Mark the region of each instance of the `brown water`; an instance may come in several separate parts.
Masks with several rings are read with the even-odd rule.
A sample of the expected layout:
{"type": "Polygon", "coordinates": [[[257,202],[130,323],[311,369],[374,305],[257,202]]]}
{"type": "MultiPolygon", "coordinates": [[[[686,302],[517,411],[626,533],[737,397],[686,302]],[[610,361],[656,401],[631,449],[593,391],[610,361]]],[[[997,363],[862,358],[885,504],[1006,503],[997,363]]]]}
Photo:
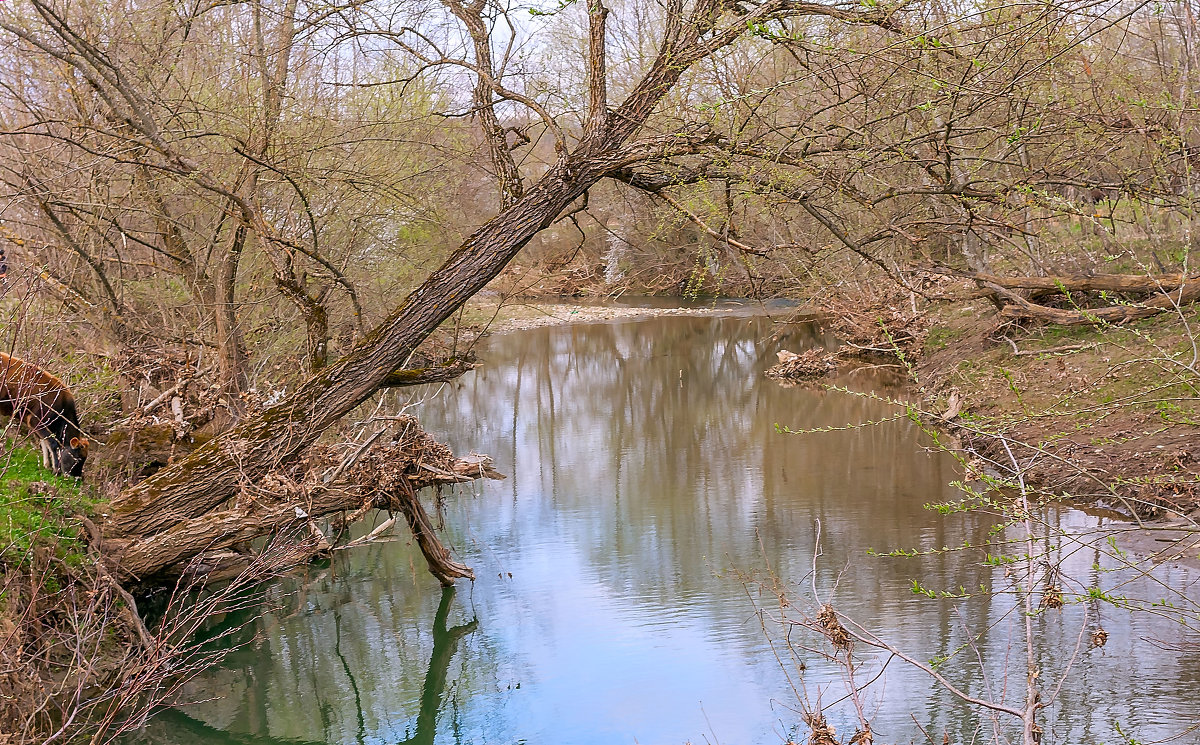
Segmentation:
{"type": "MultiPolygon", "coordinates": [[[[446,494],[445,537],[479,577],[444,595],[406,540],[339,554],[331,564],[271,586],[261,616],[222,643],[240,645],[220,668],[194,682],[187,694],[201,702],[155,720],[144,738],[170,743],[716,743],[752,745],[807,737],[799,727],[798,672],[786,656],[780,661],[782,630],[761,624],[755,606],[769,603],[744,576],[770,569],[797,586],[797,601],[808,599],[818,524],[822,537],[815,584],[822,597],[920,660],[952,655],[943,673],[974,696],[1022,686],[1023,662],[1012,599],[997,593],[967,600],[929,600],[911,592],[914,578],[933,589],[1000,585],[1003,572],[964,550],[914,558],[873,558],[867,549],[951,547],[986,541],[993,521],[982,515],[939,516],[921,505],[955,497],[956,462],[926,448],[929,439],[909,420],[811,435],[781,434],[776,423],[798,428],[837,427],[896,414],[882,402],[832,391],[782,387],[761,377],[779,347],[765,318],[735,317],[675,318],[542,329],[493,337],[483,353],[486,365],[453,384],[420,393],[428,399],[416,409],[425,426],[460,452],[489,452],[508,479],[446,494]],[[975,634],[979,657],[964,644],[975,634]]],[[[1194,635],[1165,617],[1102,607],[1107,647],[1082,653],[1057,704],[1045,713],[1046,743],[1116,743],[1118,726],[1141,742],[1179,733],[1200,720],[1200,656],[1194,635]]],[[[894,660],[866,696],[879,742],[943,742],[986,741],[993,730],[983,715],[940,691],[925,675],[894,660]]],[[[1130,581],[1100,549],[1068,547],[1067,575],[1130,598],[1169,596],[1180,605],[1200,597],[1193,574],[1162,567],[1150,581],[1130,581]]],[[[1078,638],[1084,603],[1037,618],[1038,660],[1046,680],[1061,671],[1078,638]]],[[[839,671],[803,651],[803,693],[831,704],[845,694],[839,671]]],[[[1047,517],[1069,533],[1095,530],[1101,520],[1061,508],[1047,517]]],[[[860,391],[884,385],[869,371],[840,381],[860,391]]],[[[781,343],[791,349],[826,342],[801,329],[781,343]]],[[[839,733],[853,731],[845,703],[831,709],[839,733]]],[[[242,616],[228,619],[212,633],[246,622],[242,616]]],[[[866,658],[870,678],[883,660],[866,658]]]]}

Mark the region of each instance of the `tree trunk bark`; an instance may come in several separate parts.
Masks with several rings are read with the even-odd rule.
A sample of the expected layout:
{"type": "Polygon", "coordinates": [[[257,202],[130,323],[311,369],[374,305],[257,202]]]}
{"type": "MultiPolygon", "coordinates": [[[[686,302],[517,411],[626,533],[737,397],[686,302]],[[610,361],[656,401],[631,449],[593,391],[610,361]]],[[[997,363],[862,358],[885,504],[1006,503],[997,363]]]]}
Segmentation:
{"type": "Polygon", "coordinates": [[[240,419],[244,410],[241,397],[249,388],[246,353],[242,334],[236,311],[236,282],[240,260],[248,231],[244,224],[238,223],[231,244],[219,264],[217,273],[214,311],[222,393],[236,419],[240,419]]]}
{"type": "Polygon", "coordinates": [[[374,509],[399,510],[404,514],[433,574],[444,584],[452,584],[455,577],[475,578],[467,566],[451,560],[449,551],[440,541],[417,495],[420,490],[428,487],[468,482],[480,478],[504,478],[485,461],[459,459],[442,472],[425,469],[401,483],[400,488],[382,492],[360,480],[342,480],[306,490],[301,498],[293,498],[264,506],[258,503],[216,511],[177,523],[170,529],[143,539],[104,539],[104,553],[125,575],[142,578],[158,574],[190,561],[199,555],[222,550],[289,527],[303,524],[337,513],[363,510],[365,506],[374,509]]]}
{"type": "MultiPolygon", "coordinates": [[[[719,26],[726,14],[718,0],[698,0],[686,15],[681,4],[672,4],[656,58],[616,111],[606,111],[602,63],[605,8],[597,3],[591,10],[591,23],[593,67],[589,81],[591,109],[581,142],[568,153],[564,142],[557,161],[530,190],[509,193],[513,203],[474,233],[380,325],[364,336],[349,354],[315,373],[285,401],[253,417],[116,498],[102,528],[107,539],[145,538],[209,512],[238,493],[239,485],[259,478],[297,455],[331,425],[373,394],[437,327],[497,275],[538,232],[551,225],[564,209],[609,173],[645,160],[696,151],[704,130],[648,139],[633,146],[625,146],[689,67],[743,36],[750,20],[762,22],[777,14],[797,14],[784,0],[769,0],[719,26]]],[[[800,12],[875,24],[890,23],[884,15],[848,13],[809,4],[800,12]]],[[[179,157],[176,164],[203,181],[200,170],[179,157]]],[[[242,205],[252,224],[262,217],[247,205],[242,205]]]]}

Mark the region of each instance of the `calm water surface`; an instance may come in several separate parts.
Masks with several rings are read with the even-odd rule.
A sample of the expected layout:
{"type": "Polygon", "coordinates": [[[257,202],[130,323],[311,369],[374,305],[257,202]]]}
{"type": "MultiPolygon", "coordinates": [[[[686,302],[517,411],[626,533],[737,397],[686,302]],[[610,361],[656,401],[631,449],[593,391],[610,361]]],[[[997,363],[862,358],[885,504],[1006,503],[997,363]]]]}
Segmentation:
{"type": "MultiPolygon", "coordinates": [[[[493,337],[484,352],[485,365],[454,384],[427,391],[417,411],[425,427],[460,452],[488,452],[508,479],[445,493],[445,538],[479,575],[444,594],[406,540],[341,553],[328,565],[271,586],[260,618],[229,617],[212,632],[247,624],[230,639],[242,645],[187,690],[193,704],[155,719],[143,737],[161,743],[779,743],[799,734],[799,696],[834,702],[846,693],[839,674],[815,655],[797,650],[807,669],[801,677],[776,625],[762,625],[755,609],[776,604],[746,579],[770,569],[793,584],[797,603],[810,603],[817,525],[822,528],[815,586],[823,598],[921,660],[954,655],[942,670],[975,696],[1000,690],[1007,664],[1014,690],[1023,683],[1023,659],[1011,600],[1000,595],[966,601],[932,601],[912,594],[913,579],[938,589],[997,583],[1003,570],[979,567],[977,555],[960,552],[905,559],[870,557],[867,549],[956,546],[984,541],[992,523],[981,516],[940,516],[921,505],[955,497],[955,461],[925,448],[926,437],[905,418],[870,427],[803,435],[780,434],[776,422],[796,428],[838,427],[896,414],[881,402],[837,392],[782,387],[761,377],[777,350],[825,342],[802,330],[779,343],[765,318],[675,318],[542,329],[493,337]],[[983,665],[968,645],[964,626],[977,636],[983,665]]],[[[1116,725],[1144,740],[1177,734],[1200,719],[1200,662],[1195,639],[1170,622],[1103,609],[1109,644],[1081,654],[1058,707],[1047,713],[1046,742],[1116,743],[1116,725]]],[[[943,694],[922,674],[893,661],[867,698],[879,742],[912,742],[973,741],[985,719],[943,694]]],[[[1083,606],[1039,619],[1039,661],[1047,677],[1063,667],[1079,635],[1083,606]]],[[[1098,552],[1073,552],[1066,567],[1083,584],[1119,588],[1127,594],[1165,592],[1125,581],[1098,552]]],[[[1154,578],[1196,599],[1195,577],[1181,569],[1161,568],[1154,578]]],[[[1089,530],[1099,520],[1065,508],[1050,515],[1067,529],[1089,530]]],[[[840,381],[860,391],[881,384],[866,373],[840,381]]],[[[834,707],[839,733],[853,731],[847,708],[834,707]]]]}

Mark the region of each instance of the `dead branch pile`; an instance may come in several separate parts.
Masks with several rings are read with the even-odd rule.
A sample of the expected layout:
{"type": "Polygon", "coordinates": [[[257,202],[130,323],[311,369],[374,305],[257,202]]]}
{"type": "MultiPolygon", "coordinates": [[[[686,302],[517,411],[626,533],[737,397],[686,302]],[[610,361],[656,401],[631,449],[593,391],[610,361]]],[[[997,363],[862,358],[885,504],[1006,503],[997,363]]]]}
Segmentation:
{"type": "MultiPolygon", "coordinates": [[[[144,345],[127,347],[112,360],[121,379],[121,419],[100,428],[105,446],[90,463],[89,471],[101,474],[100,481],[114,485],[142,480],[196,449],[239,419],[262,411],[284,393],[282,388],[277,391],[247,390],[231,403],[212,365],[204,366],[189,351],[175,346],[144,345]]],[[[475,338],[456,340],[445,332],[433,337],[411,357],[406,367],[392,372],[381,387],[400,387],[449,381],[475,368],[475,355],[469,348],[460,350],[457,340],[468,346],[475,338]]]]}
{"type": "Polygon", "coordinates": [[[839,354],[846,357],[873,358],[903,356],[912,360],[921,353],[928,331],[928,304],[918,305],[916,293],[893,284],[888,284],[857,292],[843,292],[829,298],[823,303],[824,325],[828,325],[842,343],[839,354]]]}
{"type": "Polygon", "coordinates": [[[915,361],[922,352],[930,325],[928,300],[943,297],[954,281],[938,273],[920,272],[910,279],[914,290],[889,282],[866,283],[855,286],[841,286],[835,292],[819,299],[819,310],[816,299],[805,309],[807,313],[820,312],[820,325],[832,331],[840,343],[835,352],[828,352],[823,349],[811,349],[799,354],[785,351],[778,353],[780,363],[768,369],[766,376],[781,381],[811,380],[836,370],[840,361],[880,359],[915,361]]]}
{"type": "Polygon", "coordinates": [[[177,439],[203,427],[214,419],[222,406],[221,387],[212,377],[213,370],[202,368],[188,351],[174,347],[147,347],[127,347],[114,362],[127,392],[122,399],[122,412],[128,416],[121,422],[122,428],[135,431],[152,426],[167,424],[174,430],[177,439]]]}
{"type": "Polygon", "coordinates": [[[450,559],[449,551],[440,543],[416,492],[426,487],[468,482],[480,478],[502,478],[485,455],[456,458],[447,447],[427,434],[412,416],[400,416],[356,443],[313,446],[292,463],[256,479],[242,479],[237,496],[221,508],[184,520],[167,531],[154,531],[135,539],[111,539],[106,542],[106,553],[114,559],[121,572],[138,577],[162,573],[184,565],[201,572],[223,571],[244,565],[252,557],[241,547],[256,537],[291,528],[304,528],[318,538],[316,550],[329,550],[341,537],[327,535],[332,528],[341,529],[375,509],[403,513],[434,574],[442,583],[452,584],[454,577],[472,577],[470,569],[450,559]],[[330,524],[328,518],[341,516],[330,524]]]}
{"type": "Polygon", "coordinates": [[[777,380],[807,380],[819,378],[836,369],[838,365],[838,355],[819,347],[815,347],[799,354],[782,349],[777,354],[779,363],[769,368],[765,373],[767,377],[777,380]]]}
{"type": "Polygon", "coordinates": [[[420,425],[415,416],[401,415],[391,420],[388,427],[366,437],[362,443],[319,444],[308,449],[292,468],[273,475],[291,485],[283,491],[294,490],[297,495],[306,494],[335,482],[346,485],[352,484],[382,498],[395,492],[469,481],[479,478],[504,478],[491,468],[491,458],[479,455],[457,458],[448,446],[429,435],[420,425]]]}

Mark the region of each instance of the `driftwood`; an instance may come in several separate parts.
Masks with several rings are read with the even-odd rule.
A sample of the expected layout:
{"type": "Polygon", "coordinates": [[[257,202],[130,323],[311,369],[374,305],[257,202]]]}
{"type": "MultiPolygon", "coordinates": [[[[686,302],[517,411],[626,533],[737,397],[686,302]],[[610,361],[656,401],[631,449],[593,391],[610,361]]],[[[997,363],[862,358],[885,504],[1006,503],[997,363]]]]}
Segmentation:
{"type": "Polygon", "coordinates": [[[766,377],[782,381],[793,380],[803,380],[819,378],[836,369],[838,364],[837,356],[822,347],[815,347],[800,353],[796,353],[786,350],[777,351],[778,364],[771,367],[764,373],[766,377]]]}
{"type": "Polygon", "coordinates": [[[1011,277],[962,271],[947,267],[939,266],[925,269],[946,276],[955,276],[974,280],[1012,290],[1038,290],[1065,291],[1152,293],[1177,291],[1181,286],[1200,281],[1200,277],[1189,277],[1181,274],[1153,275],[1131,275],[1115,274],[1093,275],[1065,275],[1038,277],[1011,277]]]}
{"type": "Polygon", "coordinates": [[[450,552],[439,540],[434,527],[416,494],[416,490],[408,486],[396,498],[399,508],[403,513],[432,574],[445,586],[452,586],[456,578],[460,577],[475,580],[475,575],[469,567],[452,559],[450,552]]]}
{"type": "Polygon", "coordinates": [[[1181,274],[1155,275],[1123,275],[1011,277],[961,271],[943,267],[934,267],[927,271],[970,279],[979,283],[981,288],[1002,301],[1000,315],[1007,318],[1040,320],[1064,326],[1115,324],[1148,317],[1200,300],[1200,277],[1189,277],[1181,274]],[[1097,308],[1055,308],[1037,303],[1021,294],[1021,290],[1049,292],[1115,292],[1150,296],[1136,303],[1110,305],[1097,308]]]}

